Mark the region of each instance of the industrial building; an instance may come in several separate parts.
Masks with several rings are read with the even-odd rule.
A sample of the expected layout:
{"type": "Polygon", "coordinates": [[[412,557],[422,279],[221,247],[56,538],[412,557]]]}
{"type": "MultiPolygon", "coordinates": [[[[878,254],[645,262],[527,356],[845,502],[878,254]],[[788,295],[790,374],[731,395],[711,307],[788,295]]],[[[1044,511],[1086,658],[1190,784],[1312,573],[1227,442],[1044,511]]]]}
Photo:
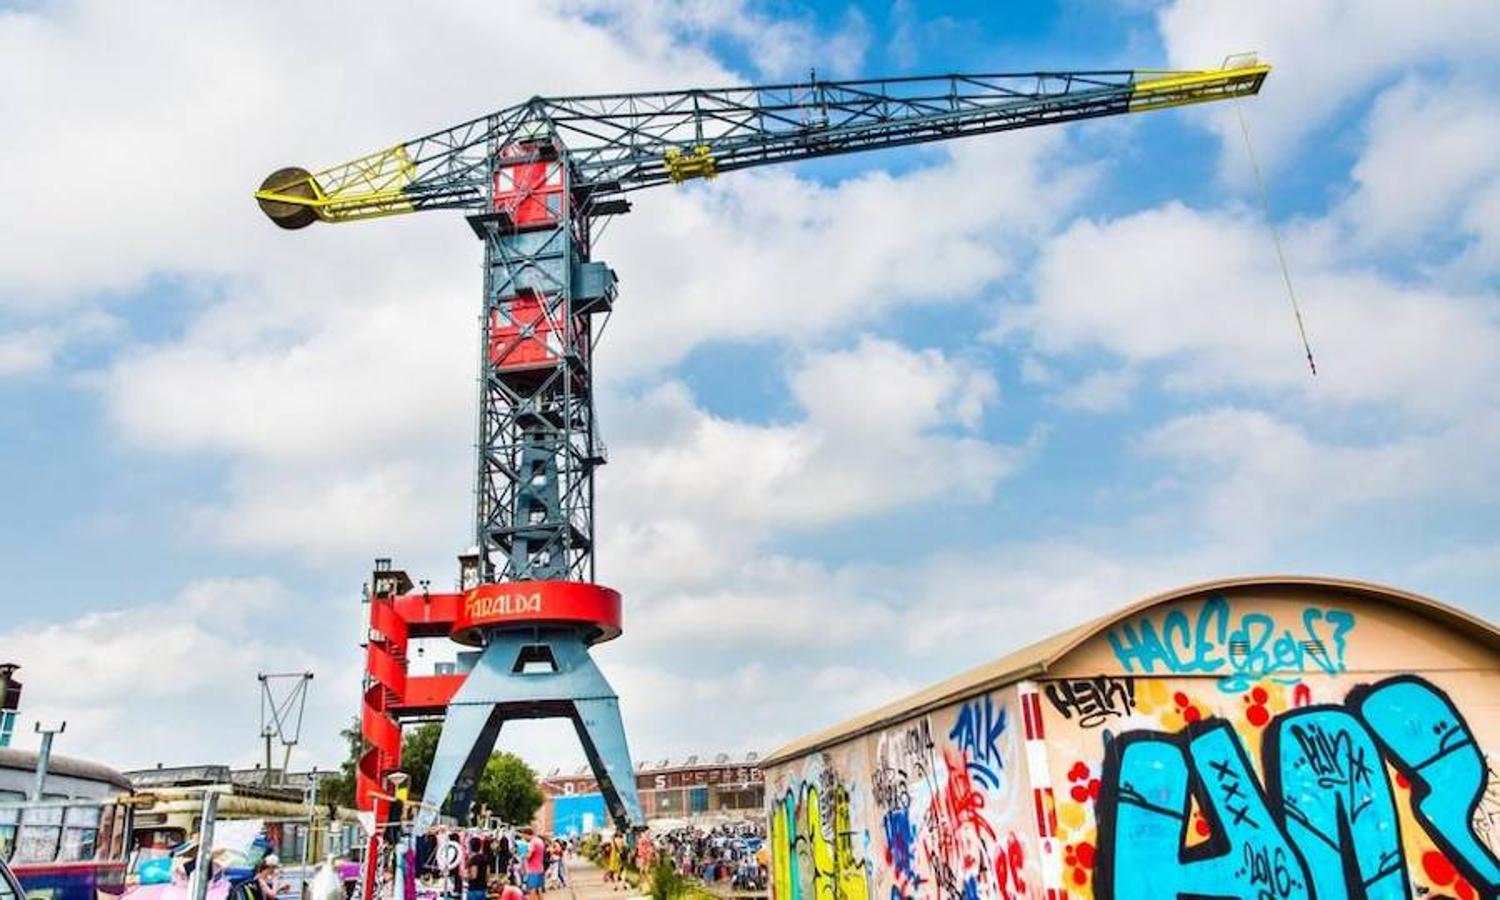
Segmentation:
{"type": "MultiPolygon", "coordinates": [[[[691,755],[678,759],[663,758],[655,761],[641,761],[636,767],[636,785],[647,824],[669,820],[700,823],[760,818],[764,808],[764,784],[757,752],[739,754],[691,755]]],[[[565,772],[556,768],[538,781],[546,799],[536,818],[536,826],[545,833],[580,834],[607,824],[605,802],[588,766],[565,772]]]]}
{"type": "Polygon", "coordinates": [[[775,898],[1091,897],[1142,900],[1149,897],[1494,897],[1500,889],[1500,779],[1492,762],[1500,746],[1500,629],[1421,595],[1365,583],[1322,578],[1257,577],[1202,584],[1146,599],[779,749],[765,759],[775,898]]]}

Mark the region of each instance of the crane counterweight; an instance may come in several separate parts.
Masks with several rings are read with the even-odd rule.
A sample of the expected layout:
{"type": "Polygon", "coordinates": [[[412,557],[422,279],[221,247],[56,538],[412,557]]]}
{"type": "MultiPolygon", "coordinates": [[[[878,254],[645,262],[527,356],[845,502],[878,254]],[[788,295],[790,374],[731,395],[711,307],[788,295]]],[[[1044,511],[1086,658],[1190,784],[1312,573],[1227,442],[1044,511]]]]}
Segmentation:
{"type": "Polygon", "coordinates": [[[270,220],[281,228],[292,230],[303,228],[318,220],[316,207],[298,201],[316,201],[317,195],[314,178],[307,170],[297,167],[285,167],[274,172],[265,179],[257,193],[257,201],[261,209],[270,220]]]}

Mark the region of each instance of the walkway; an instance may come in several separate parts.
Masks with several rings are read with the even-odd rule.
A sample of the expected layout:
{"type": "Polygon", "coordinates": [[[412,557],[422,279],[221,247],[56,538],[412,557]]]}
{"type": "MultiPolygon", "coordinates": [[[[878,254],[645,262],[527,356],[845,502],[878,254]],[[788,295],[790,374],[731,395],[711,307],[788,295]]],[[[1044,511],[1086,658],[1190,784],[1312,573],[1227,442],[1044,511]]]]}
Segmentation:
{"type": "Polygon", "coordinates": [[[570,897],[574,900],[603,900],[608,897],[614,900],[623,900],[643,896],[632,890],[611,890],[610,885],[605,882],[603,870],[581,855],[569,857],[567,861],[569,888],[551,891],[545,897],[550,898],[570,897]]]}

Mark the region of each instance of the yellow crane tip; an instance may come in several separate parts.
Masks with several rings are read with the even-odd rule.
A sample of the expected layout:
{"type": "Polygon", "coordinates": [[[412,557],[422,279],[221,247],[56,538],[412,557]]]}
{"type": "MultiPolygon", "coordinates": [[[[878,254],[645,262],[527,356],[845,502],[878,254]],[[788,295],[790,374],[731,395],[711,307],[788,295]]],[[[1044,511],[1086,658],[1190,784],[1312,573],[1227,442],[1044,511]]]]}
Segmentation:
{"type": "Polygon", "coordinates": [[[319,197],[311,173],[299,167],[286,167],[275,171],[265,179],[256,194],[258,205],[270,220],[279,227],[290,230],[303,228],[315,222],[319,217],[315,207],[311,203],[319,197]]]}

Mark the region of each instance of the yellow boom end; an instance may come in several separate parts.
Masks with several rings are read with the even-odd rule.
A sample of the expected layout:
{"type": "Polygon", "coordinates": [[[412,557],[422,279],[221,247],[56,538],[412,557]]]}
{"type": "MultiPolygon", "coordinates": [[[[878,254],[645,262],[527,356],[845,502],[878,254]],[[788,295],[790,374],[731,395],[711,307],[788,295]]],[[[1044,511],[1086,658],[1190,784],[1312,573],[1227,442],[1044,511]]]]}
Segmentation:
{"type": "Polygon", "coordinates": [[[1250,64],[1214,70],[1187,72],[1138,72],[1129,102],[1130,112],[1137,112],[1257,94],[1271,66],[1263,64],[1250,64]]]}

